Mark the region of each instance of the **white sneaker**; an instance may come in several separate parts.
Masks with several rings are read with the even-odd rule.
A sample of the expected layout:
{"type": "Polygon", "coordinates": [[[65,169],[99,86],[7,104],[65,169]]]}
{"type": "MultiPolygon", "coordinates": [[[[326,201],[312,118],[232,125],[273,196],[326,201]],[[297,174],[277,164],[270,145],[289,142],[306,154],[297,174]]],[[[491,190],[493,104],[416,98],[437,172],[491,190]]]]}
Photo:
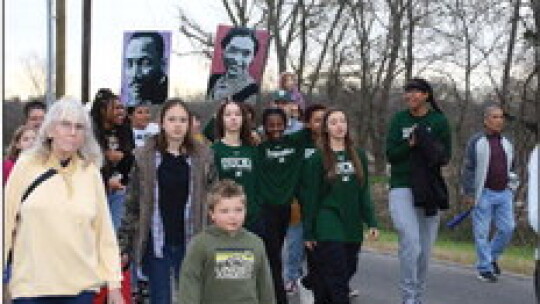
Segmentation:
{"type": "Polygon", "coordinates": [[[352,298],[360,296],[358,295],[360,294],[358,289],[350,289],[349,293],[349,297],[352,298]]]}
{"type": "Polygon", "coordinates": [[[289,281],[286,283],[285,284],[285,290],[288,295],[296,294],[298,291],[298,285],[297,280],[292,280],[294,281],[289,281]]]}
{"type": "Polygon", "coordinates": [[[297,285],[300,302],[300,304],[314,304],[314,296],[312,291],[306,288],[305,287],[302,283],[301,278],[297,280],[297,285]]]}

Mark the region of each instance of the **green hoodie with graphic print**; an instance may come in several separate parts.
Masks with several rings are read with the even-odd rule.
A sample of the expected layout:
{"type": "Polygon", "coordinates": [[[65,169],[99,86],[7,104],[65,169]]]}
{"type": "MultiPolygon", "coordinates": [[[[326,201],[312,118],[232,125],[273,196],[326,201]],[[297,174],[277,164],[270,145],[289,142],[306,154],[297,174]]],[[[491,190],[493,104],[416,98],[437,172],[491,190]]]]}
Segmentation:
{"type": "Polygon", "coordinates": [[[367,159],[364,150],[358,149],[357,152],[362,165],[364,179],[359,183],[355,174],[353,163],[345,151],[334,152],[337,162],[337,175],[333,181],[328,181],[323,165],[322,153],[319,149],[309,160],[307,164],[307,170],[309,178],[306,199],[302,209],[304,229],[304,239],[315,241],[363,242],[363,229],[364,225],[374,229],[377,225],[372,202],[368,178],[367,159]]]}
{"type": "Polygon", "coordinates": [[[296,191],[298,184],[302,167],[302,162],[304,154],[304,150],[301,140],[300,131],[286,136],[278,140],[272,141],[266,141],[262,143],[257,147],[258,181],[259,185],[258,187],[259,195],[262,204],[267,204],[282,205],[291,203],[296,191]]]}
{"type": "Polygon", "coordinates": [[[263,242],[259,237],[242,228],[233,235],[216,226],[212,225],[196,236],[191,240],[181,267],[179,297],[179,304],[274,304],[275,300],[273,282],[263,242]]]}
{"type": "Polygon", "coordinates": [[[257,170],[256,161],[257,149],[253,146],[244,145],[238,146],[230,146],[225,144],[221,141],[218,141],[211,146],[214,152],[214,161],[217,171],[219,180],[229,179],[234,181],[243,187],[246,197],[247,202],[246,206],[247,210],[246,219],[244,223],[245,227],[250,227],[257,222],[260,214],[260,204],[257,195],[257,178],[256,174],[257,170]]]}

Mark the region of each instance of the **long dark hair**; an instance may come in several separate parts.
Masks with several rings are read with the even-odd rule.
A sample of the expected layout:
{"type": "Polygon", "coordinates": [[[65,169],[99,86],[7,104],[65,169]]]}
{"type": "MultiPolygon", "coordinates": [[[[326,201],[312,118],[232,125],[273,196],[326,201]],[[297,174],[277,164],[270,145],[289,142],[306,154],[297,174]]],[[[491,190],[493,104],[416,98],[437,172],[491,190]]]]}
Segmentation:
{"type": "Polygon", "coordinates": [[[328,119],[331,114],[340,112],[344,115],[347,122],[347,130],[345,136],[345,149],[346,153],[350,158],[353,164],[355,173],[359,184],[362,184],[365,177],[363,173],[362,163],[355,150],[355,144],[350,133],[350,128],[349,119],[344,110],[332,109],[326,112],[324,116],[322,128],[322,137],[320,142],[323,160],[323,167],[325,171],[325,176],[327,180],[333,182],[337,176],[337,161],[334,153],[330,146],[330,136],[328,130],[328,119]]]}
{"type": "Polygon", "coordinates": [[[442,113],[442,111],[438,104],[436,102],[434,96],[433,89],[430,83],[426,80],[422,78],[411,78],[406,84],[404,87],[404,91],[417,90],[422,92],[428,94],[427,100],[426,100],[436,112],[442,113]]]}
{"type": "Polygon", "coordinates": [[[243,145],[254,145],[254,143],[251,135],[250,122],[248,115],[248,109],[243,105],[245,104],[229,100],[222,103],[218,109],[216,120],[215,130],[217,138],[220,139],[224,137],[226,131],[225,127],[224,116],[225,110],[228,105],[234,105],[238,106],[241,112],[242,119],[240,131],[240,140],[243,145]]]}
{"type": "MultiPolygon", "coordinates": [[[[188,128],[185,135],[182,145],[180,149],[184,148],[186,155],[194,155],[197,151],[198,148],[193,138],[191,133],[192,123],[191,117],[192,115],[183,101],[179,99],[175,99],[173,100],[169,100],[164,103],[160,111],[159,118],[160,125],[162,126],[163,124],[166,113],[172,108],[178,106],[185,110],[188,116],[188,128]]],[[[161,152],[166,152],[169,144],[164,130],[161,126],[159,133],[154,136],[156,140],[156,149],[161,152]]],[[[181,150],[180,153],[185,152],[181,150]]]]}
{"type": "Polygon", "coordinates": [[[304,123],[309,124],[311,119],[315,112],[323,110],[324,112],[327,108],[327,107],[321,104],[316,103],[307,107],[304,114],[304,123]]]}
{"type": "Polygon", "coordinates": [[[105,118],[107,110],[111,105],[114,101],[119,99],[119,97],[113,93],[110,89],[106,88],[100,88],[96,94],[90,112],[90,116],[92,120],[93,128],[98,144],[103,148],[101,149],[107,149],[107,142],[105,134],[105,118]]]}

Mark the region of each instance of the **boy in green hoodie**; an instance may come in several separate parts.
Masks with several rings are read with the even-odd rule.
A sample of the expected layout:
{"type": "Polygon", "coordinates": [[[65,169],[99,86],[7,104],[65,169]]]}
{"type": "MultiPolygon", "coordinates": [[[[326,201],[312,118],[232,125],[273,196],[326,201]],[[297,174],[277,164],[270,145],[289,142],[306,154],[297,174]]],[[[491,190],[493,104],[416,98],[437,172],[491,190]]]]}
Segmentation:
{"type": "Polygon", "coordinates": [[[252,233],[242,228],[246,212],[246,197],[241,187],[230,180],[222,180],[216,184],[210,192],[207,200],[210,217],[214,224],[192,239],[189,245],[181,268],[179,297],[182,304],[275,304],[274,291],[270,269],[262,240],[252,233]]]}

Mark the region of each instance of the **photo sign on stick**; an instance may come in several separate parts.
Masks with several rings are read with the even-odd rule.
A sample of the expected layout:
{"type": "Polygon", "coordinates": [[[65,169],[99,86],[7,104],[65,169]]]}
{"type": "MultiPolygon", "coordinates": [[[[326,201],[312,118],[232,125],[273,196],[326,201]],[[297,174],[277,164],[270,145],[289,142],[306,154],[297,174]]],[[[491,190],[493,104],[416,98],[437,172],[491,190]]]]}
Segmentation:
{"type": "Polygon", "coordinates": [[[260,85],[266,62],[269,37],[268,31],[264,30],[255,30],[247,28],[235,27],[220,25],[217,30],[212,61],[210,78],[208,83],[207,94],[207,100],[220,101],[228,99],[240,102],[247,102],[254,103],[260,90],[260,85]]]}
{"type": "Polygon", "coordinates": [[[141,104],[161,104],[166,101],[168,94],[168,82],[171,35],[171,31],[131,31],[124,33],[122,61],[122,72],[121,99],[125,106],[132,107],[141,104]]]}

